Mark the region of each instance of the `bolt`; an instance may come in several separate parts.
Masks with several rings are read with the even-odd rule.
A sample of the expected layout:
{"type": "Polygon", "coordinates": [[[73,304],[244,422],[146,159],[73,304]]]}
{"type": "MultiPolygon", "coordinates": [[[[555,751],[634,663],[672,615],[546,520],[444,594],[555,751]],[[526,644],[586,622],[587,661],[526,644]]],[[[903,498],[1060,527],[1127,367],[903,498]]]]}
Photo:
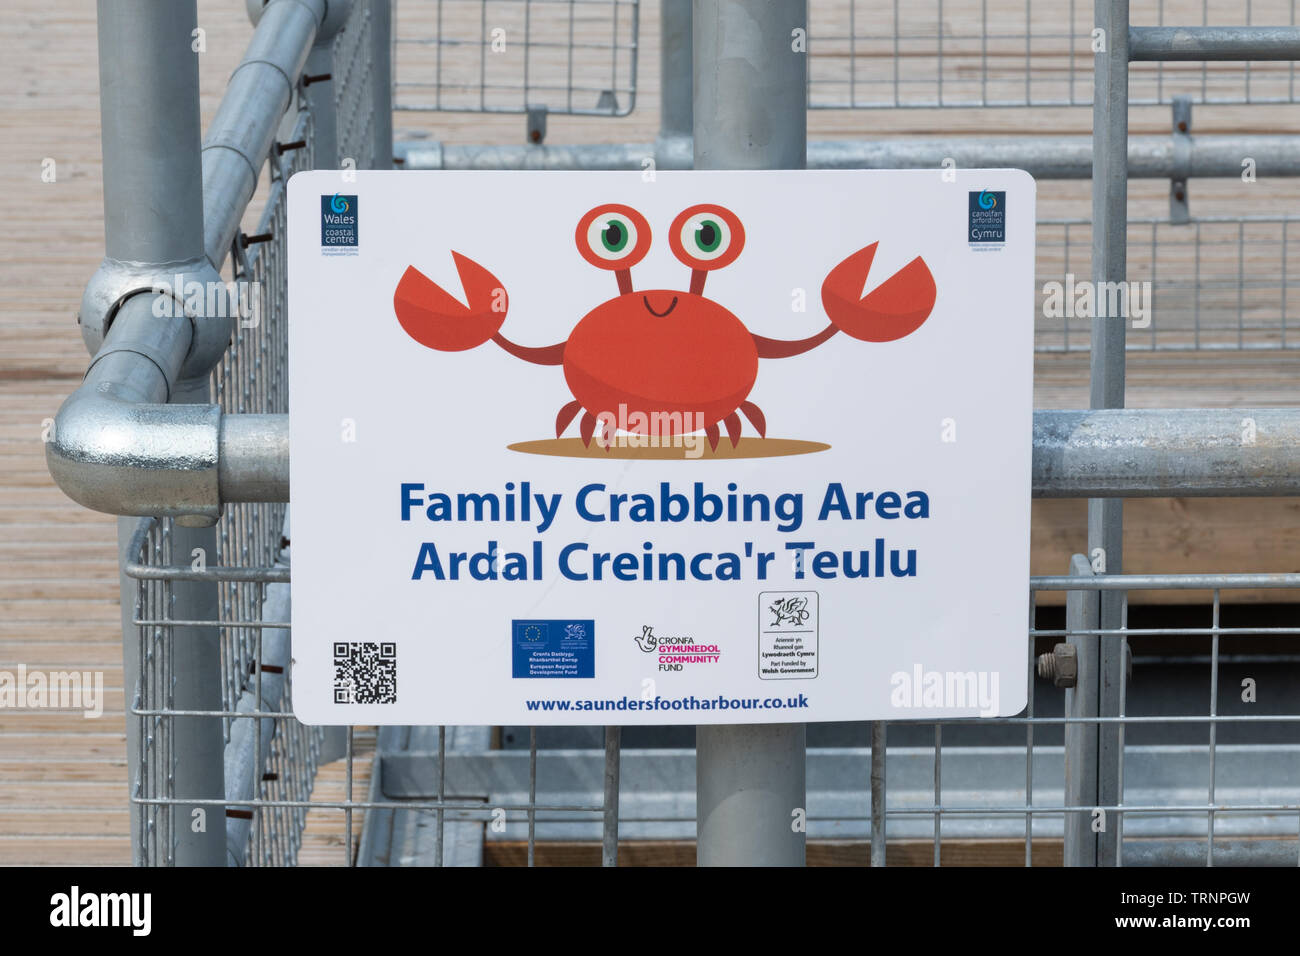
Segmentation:
{"type": "Polygon", "coordinates": [[[1055,644],[1052,652],[1039,655],[1036,662],[1036,670],[1039,677],[1045,679],[1051,679],[1056,687],[1074,687],[1077,681],[1078,667],[1077,649],[1072,645],[1065,643],[1055,644]]]}

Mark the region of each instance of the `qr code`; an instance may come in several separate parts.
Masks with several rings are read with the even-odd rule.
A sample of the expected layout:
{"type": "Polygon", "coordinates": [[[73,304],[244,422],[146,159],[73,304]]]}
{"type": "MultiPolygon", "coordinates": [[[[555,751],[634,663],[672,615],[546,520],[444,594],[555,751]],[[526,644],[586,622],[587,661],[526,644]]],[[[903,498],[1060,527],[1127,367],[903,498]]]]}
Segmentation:
{"type": "Polygon", "coordinates": [[[335,642],[333,646],[334,670],[334,702],[344,704],[391,704],[397,701],[397,655],[395,642],[335,642]]]}

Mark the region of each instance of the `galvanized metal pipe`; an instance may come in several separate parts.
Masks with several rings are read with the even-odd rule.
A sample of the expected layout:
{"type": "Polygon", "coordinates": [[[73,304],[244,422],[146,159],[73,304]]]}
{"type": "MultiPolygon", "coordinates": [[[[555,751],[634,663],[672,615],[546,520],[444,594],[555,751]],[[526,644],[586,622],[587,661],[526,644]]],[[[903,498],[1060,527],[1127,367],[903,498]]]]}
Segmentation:
{"type": "MultiPolygon", "coordinates": [[[[820,141],[807,144],[807,169],[937,169],[949,158],[960,168],[1022,168],[1038,179],[1086,179],[1091,178],[1093,146],[1091,136],[1063,136],[1028,139],[986,138],[905,139],[874,141],[820,141]]],[[[655,156],[658,169],[691,168],[691,138],[664,134],[653,144],[627,144],[484,146],[446,144],[408,140],[395,146],[407,169],[489,170],[506,169],[599,170],[638,170],[647,156],[655,156]]],[[[1214,135],[1188,137],[1185,154],[1170,136],[1130,137],[1127,148],[1129,178],[1237,177],[1241,175],[1243,158],[1254,159],[1258,175],[1283,177],[1300,176],[1300,135],[1214,135]]]]}
{"type": "MultiPolygon", "coordinates": [[[[1112,409],[1085,411],[1039,410],[1034,413],[1033,452],[1033,485],[1035,497],[1066,498],[1091,497],[1300,496],[1300,409],[1274,409],[1112,409]]],[[[1107,553],[1107,573],[1119,573],[1107,553]]]]}
{"type": "MultiPolygon", "coordinates": [[[[1033,496],[1037,498],[1300,496],[1300,408],[1231,408],[1227,409],[1152,409],[1036,410],[1033,419],[1033,496]]],[[[222,501],[288,501],[288,416],[278,415],[242,415],[224,417],[218,456],[222,501]]]]}
{"type": "MultiPolygon", "coordinates": [[[[97,10],[100,67],[106,251],[108,259],[160,272],[186,270],[203,255],[198,64],[190,43],[198,20],[195,0],[100,0],[97,10]]],[[[189,458],[202,458],[207,451],[189,409],[152,403],[188,401],[191,388],[177,381],[197,332],[191,317],[153,308],[156,303],[173,305],[173,299],[125,287],[107,336],[81,387],[56,418],[54,440],[48,443],[52,475],[79,474],[76,453],[93,450],[100,481],[133,482],[137,465],[160,447],[189,458]]],[[[224,861],[224,828],[193,825],[209,811],[183,801],[219,798],[224,794],[221,719],[177,716],[169,721],[172,761],[166,768],[169,793],[181,801],[172,831],[161,835],[168,856],[179,866],[221,865],[224,861]]],[[[172,680],[169,696],[177,710],[214,710],[220,707],[220,650],[216,627],[176,627],[168,651],[172,680]]],[[[216,619],[216,586],[210,582],[177,582],[171,590],[172,613],[181,619],[216,619]]],[[[140,675],[138,628],[123,618],[124,674],[140,675]]],[[[211,531],[198,537],[178,527],[171,545],[187,558],[196,546],[215,559],[211,531]]],[[[128,751],[137,759],[144,744],[141,725],[128,719],[128,735],[137,737],[128,751]]]]}
{"type": "Polygon", "coordinates": [[[1300,26],[1225,26],[1158,27],[1132,27],[1127,32],[1128,58],[1133,61],[1195,61],[1290,60],[1300,59],[1300,26]]]}
{"type": "MultiPolygon", "coordinates": [[[[224,752],[226,799],[235,802],[251,801],[256,796],[264,769],[268,767],[276,732],[276,719],[269,717],[232,719],[230,737],[224,752]]],[[[285,691],[290,664],[290,633],[287,628],[259,628],[261,672],[250,675],[233,709],[242,714],[278,712],[285,703],[285,691]]],[[[228,865],[245,866],[248,841],[253,822],[250,817],[232,816],[225,819],[225,841],[228,865]]],[[[266,588],[261,610],[261,622],[287,622],[291,621],[290,588],[288,584],[270,584],[266,588]]],[[[275,567],[288,567],[288,555],[284,552],[276,558],[275,567]]]]}
{"type": "Polygon", "coordinates": [[[393,7],[395,0],[370,0],[372,106],[373,110],[373,135],[371,167],[377,169],[392,169],[394,155],[393,132],[393,49],[395,38],[393,30],[393,7]]]}
{"type": "MultiPolygon", "coordinates": [[[[1129,21],[1129,0],[1095,0],[1095,21],[1109,39],[1108,46],[1095,55],[1093,113],[1094,149],[1092,185],[1092,275],[1094,282],[1117,283],[1124,289],[1127,278],[1127,180],[1129,21]]],[[[1126,350],[1125,310],[1111,317],[1109,300],[1091,321],[1090,404],[1093,409],[1122,409],[1125,401],[1126,350]]],[[[1122,574],[1122,499],[1093,498],[1088,503],[1088,546],[1090,559],[1100,554],[1106,574],[1122,574]]],[[[1120,693],[1125,651],[1122,641],[1097,642],[1097,681],[1090,686],[1077,685],[1078,694],[1097,694],[1097,714],[1110,717],[1122,712],[1120,693]]],[[[1118,765],[1122,757],[1118,727],[1108,726],[1098,728],[1097,759],[1097,799],[1102,806],[1118,803],[1118,765]]],[[[1100,627],[1117,630],[1123,623],[1126,596],[1121,592],[1108,592],[1100,596],[1100,627]]],[[[1113,827],[1096,834],[1096,865],[1118,865],[1118,827],[1113,827]]]]}
{"type": "Polygon", "coordinates": [[[689,141],[693,134],[693,63],[692,0],[661,0],[660,45],[660,115],[659,142],[679,138],[689,141]]]}
{"type": "MultiPolygon", "coordinates": [[[[222,428],[220,408],[206,403],[164,406],[187,378],[202,379],[227,345],[230,321],[180,315],[175,299],[134,292],[152,282],[180,271],[216,281],[309,51],[326,13],[325,0],[273,0],[261,11],[258,26],[199,152],[197,59],[190,46],[196,17],[194,1],[163,3],[152,0],[101,0],[99,8],[107,245],[110,259],[123,261],[99,272],[82,306],[101,309],[95,329],[107,328],[84,383],[60,408],[46,452],[51,475],[68,496],[89,508],[120,515],[173,515],[183,522],[213,524],[222,508],[216,451],[224,444],[236,459],[227,469],[229,501],[288,488],[266,476],[288,465],[260,422],[222,428]]],[[[337,0],[330,7],[332,22],[347,12],[347,3],[337,0]]]]}
{"type": "MultiPolygon", "coordinates": [[[[806,53],[793,49],[792,32],[807,28],[807,0],[772,0],[759,4],[730,0],[696,0],[693,10],[694,86],[694,164],[697,169],[802,169],[806,159],[806,53]]],[[[801,866],[805,863],[805,827],[797,825],[801,814],[806,817],[806,727],[802,724],[764,724],[756,725],[706,725],[697,727],[697,863],[702,866],[736,865],[801,866]]]]}
{"type": "Polygon", "coordinates": [[[262,11],[248,49],[229,81],[227,91],[204,139],[202,157],[203,208],[205,220],[204,247],[213,266],[219,269],[230,250],[244,211],[256,187],[259,171],[270,150],[280,119],[284,114],[326,14],[326,0],[274,0],[262,11]]]}
{"type": "Polygon", "coordinates": [[[201,258],[203,210],[199,156],[200,138],[198,58],[190,47],[197,17],[195,0],[161,3],[156,0],[98,0],[98,25],[103,191],[106,254],[112,259],[150,263],[184,262],[201,258]]]}

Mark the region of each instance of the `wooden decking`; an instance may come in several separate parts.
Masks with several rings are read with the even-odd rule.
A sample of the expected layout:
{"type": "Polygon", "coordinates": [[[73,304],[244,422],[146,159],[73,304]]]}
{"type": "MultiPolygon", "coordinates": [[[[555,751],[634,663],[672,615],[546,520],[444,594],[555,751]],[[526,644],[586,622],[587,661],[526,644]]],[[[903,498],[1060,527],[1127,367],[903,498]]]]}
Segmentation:
{"type": "MultiPolygon", "coordinates": [[[[126,864],[130,860],[114,521],[71,504],[52,484],[45,469],[41,427],[79,380],[88,360],[73,320],[83,286],[96,267],[103,247],[94,5],[81,0],[7,0],[0,9],[0,177],[7,185],[0,241],[0,668],[103,670],[109,694],[100,719],[47,711],[0,711],[0,864],[126,864]],[[57,181],[41,182],[42,160],[57,162],[57,181]]],[[[1259,499],[1245,502],[1153,501],[1127,505],[1129,570],[1296,570],[1300,548],[1300,504],[1259,499]]],[[[1136,406],[1285,405],[1297,402],[1300,354],[1132,355],[1128,403],[1136,406]]],[[[1088,132],[1089,109],[817,112],[809,120],[812,137],[1088,132]]],[[[628,118],[608,121],[550,117],[548,142],[650,142],[657,128],[657,2],[643,4],[638,109],[628,118]]],[[[205,124],[251,33],[240,2],[201,0],[199,7],[208,49],[200,61],[205,124]]],[[[524,117],[400,113],[396,119],[399,138],[418,130],[448,142],[523,142],[524,117]]],[[[1083,502],[1053,502],[1034,507],[1034,571],[1057,573],[1084,543],[1083,502]]],[[[1191,191],[1194,212],[1217,200],[1235,213],[1294,211],[1299,190],[1291,182],[1196,183],[1191,191]]],[[[1036,399],[1041,407],[1078,407],[1086,403],[1087,355],[1040,356],[1036,399]]],[[[1197,109],[1196,132],[1294,131],[1300,124],[1295,107],[1235,108],[1197,109]]],[[[303,862],[342,863],[342,813],[314,811],[303,851],[303,862]]],[[[1087,216],[1087,183],[1043,183],[1038,190],[1041,216],[1087,216]]],[[[1132,214],[1160,215],[1167,206],[1167,183],[1134,183],[1132,214]]],[[[1170,127],[1167,108],[1133,110],[1133,133],[1163,133],[1170,127]]],[[[342,796],[342,766],[325,769],[316,793],[323,800],[342,796]]],[[[370,762],[360,753],[353,794],[365,796],[370,762]]],[[[401,17],[419,16],[405,3],[401,17]]]]}

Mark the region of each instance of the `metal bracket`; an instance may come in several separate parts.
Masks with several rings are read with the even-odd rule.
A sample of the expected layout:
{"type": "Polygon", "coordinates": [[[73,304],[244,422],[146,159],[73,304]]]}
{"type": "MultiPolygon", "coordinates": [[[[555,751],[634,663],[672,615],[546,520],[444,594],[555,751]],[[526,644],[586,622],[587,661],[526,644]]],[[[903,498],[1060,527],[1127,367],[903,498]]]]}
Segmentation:
{"type": "Polygon", "coordinates": [[[543,106],[530,106],[527,110],[527,128],[526,137],[528,144],[539,145],[544,141],[547,127],[547,108],[543,106]]]}
{"type": "Polygon", "coordinates": [[[1170,203],[1170,222],[1176,224],[1190,223],[1188,184],[1191,162],[1191,144],[1192,102],[1189,96],[1176,96],[1172,102],[1173,124],[1173,174],[1171,178],[1170,203]]]}
{"type": "Polygon", "coordinates": [[[237,282],[248,277],[250,273],[250,266],[246,252],[246,245],[242,242],[243,236],[242,231],[232,240],[230,256],[232,272],[232,279],[237,282]]]}
{"type": "Polygon", "coordinates": [[[231,305],[222,278],[207,258],[187,262],[152,264],[128,263],[106,257],[84,290],[77,318],[85,344],[92,355],[97,354],[119,309],[132,295],[149,293],[170,294],[177,302],[176,308],[190,318],[193,329],[193,340],[180,375],[182,379],[206,376],[227,349],[232,333],[231,305]],[[206,315],[206,303],[214,299],[216,315],[206,315]],[[197,287],[203,294],[192,300],[188,291],[197,287]]]}

